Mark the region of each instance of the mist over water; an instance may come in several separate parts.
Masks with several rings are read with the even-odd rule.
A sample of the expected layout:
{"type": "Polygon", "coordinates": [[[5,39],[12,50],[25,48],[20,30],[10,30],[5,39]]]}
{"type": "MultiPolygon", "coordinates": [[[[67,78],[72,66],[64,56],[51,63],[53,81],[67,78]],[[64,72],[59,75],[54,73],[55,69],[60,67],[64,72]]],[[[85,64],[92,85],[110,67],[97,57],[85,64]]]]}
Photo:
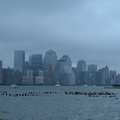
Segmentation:
{"type": "MultiPolygon", "coordinates": [[[[85,60],[88,65],[92,64],[96,64],[100,69],[107,65],[111,70],[115,70],[120,73],[120,17],[120,0],[62,0],[19,0],[0,0],[0,61],[3,60],[3,69],[8,67],[13,68],[14,50],[24,50],[26,55],[26,61],[28,61],[29,55],[34,54],[40,54],[45,55],[46,50],[52,49],[56,51],[59,60],[64,54],[69,56],[72,61],[72,66],[76,67],[77,62],[80,60],[85,60]]],[[[88,87],[68,86],[70,87],[62,86],[58,87],[52,86],[28,86],[21,86],[16,89],[9,87],[0,86],[0,120],[120,120],[120,94],[119,89],[106,89],[103,87],[94,87],[92,86],[88,87]],[[90,91],[92,93],[98,93],[95,95],[89,95],[90,91]],[[113,95],[107,95],[107,93],[113,93],[113,95]],[[106,92],[106,95],[101,94],[106,92]]],[[[119,82],[120,75],[118,76],[118,84],[119,82]]],[[[103,86],[105,82],[103,77],[103,79],[103,86]]],[[[113,80],[110,84],[114,84],[113,80]]]]}
{"type": "Polygon", "coordinates": [[[7,95],[7,96],[0,95],[0,119],[3,120],[119,120],[120,118],[120,103],[119,99],[120,92],[119,94],[119,89],[106,89],[103,87],[81,87],[73,86],[69,87],[63,86],[65,87],[60,87],[48,86],[50,87],[45,86],[33,87],[31,86],[27,87],[23,86],[25,87],[20,87],[16,89],[9,87],[0,87],[0,92],[7,91],[8,94],[15,94],[12,96],[7,95]],[[103,92],[103,93],[107,92],[116,94],[116,96],[104,95],[91,96],[83,94],[82,95],[78,94],[68,94],[70,95],[65,94],[65,92],[70,93],[80,92],[85,93],[94,92],[99,93],[103,92]],[[20,93],[18,94],[27,93],[31,93],[32,91],[33,95],[29,96],[13,96],[18,93],[20,93]],[[34,94],[37,93],[36,95],[34,94]]]}

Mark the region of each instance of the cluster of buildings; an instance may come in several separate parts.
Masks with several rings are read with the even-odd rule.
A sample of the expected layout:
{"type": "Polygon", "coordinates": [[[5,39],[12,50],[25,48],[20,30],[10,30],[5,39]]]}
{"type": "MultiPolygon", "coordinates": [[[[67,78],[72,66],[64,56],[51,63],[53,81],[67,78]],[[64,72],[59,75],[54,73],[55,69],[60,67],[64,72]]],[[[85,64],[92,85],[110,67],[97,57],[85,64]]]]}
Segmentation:
{"type": "Polygon", "coordinates": [[[76,67],[72,67],[72,62],[70,57],[66,55],[62,56],[58,61],[56,52],[52,50],[48,50],[43,57],[42,54],[34,54],[30,56],[28,61],[25,61],[25,51],[17,50],[15,51],[14,52],[14,68],[3,68],[2,65],[2,61],[0,61],[0,84],[3,85],[9,85],[13,84],[22,85],[54,85],[59,82],[61,86],[76,85],[96,85],[100,86],[101,85],[105,85],[120,84],[120,74],[117,74],[115,70],[113,72],[112,70],[110,71],[108,66],[105,66],[105,67],[101,69],[97,69],[97,65],[94,64],[86,65],[86,62],[83,60],[79,60],[76,67]]]}

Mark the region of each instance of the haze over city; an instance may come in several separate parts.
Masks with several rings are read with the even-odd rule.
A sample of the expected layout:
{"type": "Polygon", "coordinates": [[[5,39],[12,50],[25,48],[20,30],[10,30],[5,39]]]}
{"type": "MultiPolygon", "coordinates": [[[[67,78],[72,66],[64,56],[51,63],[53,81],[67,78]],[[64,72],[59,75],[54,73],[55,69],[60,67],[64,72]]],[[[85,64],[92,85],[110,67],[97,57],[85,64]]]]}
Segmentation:
{"type": "Polygon", "coordinates": [[[29,55],[39,53],[44,55],[47,50],[51,49],[55,50],[58,56],[58,59],[62,57],[62,55],[67,54],[72,60],[74,66],[76,65],[78,60],[85,60],[88,65],[93,63],[98,65],[98,67],[102,67],[106,65],[120,73],[120,52],[119,54],[120,49],[119,45],[120,41],[120,37],[119,33],[120,29],[120,17],[119,19],[120,10],[119,6],[120,2],[119,0],[76,0],[34,0],[36,1],[30,0],[1,0],[0,3],[0,58],[3,62],[3,66],[6,67],[8,66],[13,67],[14,50],[26,50],[26,61],[29,55]]]}

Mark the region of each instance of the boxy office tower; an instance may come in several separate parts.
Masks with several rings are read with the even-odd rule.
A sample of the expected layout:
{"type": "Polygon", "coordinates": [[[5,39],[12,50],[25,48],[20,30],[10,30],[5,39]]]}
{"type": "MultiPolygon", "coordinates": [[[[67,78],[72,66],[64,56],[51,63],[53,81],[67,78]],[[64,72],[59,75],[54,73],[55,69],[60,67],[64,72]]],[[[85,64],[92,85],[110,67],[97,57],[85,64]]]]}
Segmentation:
{"type": "Polygon", "coordinates": [[[24,62],[25,62],[25,51],[19,50],[15,50],[14,53],[14,69],[17,70],[22,71],[22,67],[24,62]]]}

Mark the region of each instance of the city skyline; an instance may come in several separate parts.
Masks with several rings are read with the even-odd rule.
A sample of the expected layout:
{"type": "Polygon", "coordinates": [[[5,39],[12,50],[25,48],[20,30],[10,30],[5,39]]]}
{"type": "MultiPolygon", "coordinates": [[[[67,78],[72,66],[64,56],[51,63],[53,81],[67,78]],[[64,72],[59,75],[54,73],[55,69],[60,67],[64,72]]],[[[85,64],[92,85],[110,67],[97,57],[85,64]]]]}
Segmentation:
{"type": "MultiPolygon", "coordinates": [[[[7,68],[10,67],[8,68],[13,68],[17,70],[17,69],[21,71],[22,68],[19,67],[23,65],[22,64],[19,66],[14,66],[15,62],[19,58],[21,58],[20,61],[21,64],[21,60],[24,59],[25,60],[23,60],[25,64],[26,62],[30,64],[31,64],[30,61],[31,57],[34,56],[41,56],[41,58],[40,62],[43,62],[41,64],[45,63],[44,62],[44,57],[45,57],[47,52],[51,51],[55,52],[57,61],[61,60],[63,56],[67,56],[70,57],[71,61],[71,67],[76,68],[77,68],[77,67],[79,63],[80,62],[84,63],[85,61],[85,65],[86,67],[85,68],[83,67],[84,70],[82,71],[89,71],[89,66],[93,65],[96,66],[97,71],[98,70],[104,68],[106,66],[108,66],[109,68],[109,70],[115,70],[119,75],[120,72],[115,69],[111,69],[110,67],[107,63],[105,66],[99,67],[99,65],[94,63],[87,63],[87,61],[83,59],[76,60],[78,61],[74,64],[70,56],[65,54],[64,54],[60,57],[58,59],[58,55],[57,52],[51,49],[48,50],[44,53],[46,54],[38,53],[34,53],[26,56],[26,51],[24,50],[14,50],[13,53],[14,58],[13,59],[13,66],[11,67],[12,66],[7,66],[5,67],[4,65],[4,61],[2,60],[1,59],[2,63],[2,68],[7,68]],[[15,61],[16,54],[17,52],[17,57],[18,57],[15,61]],[[22,57],[23,55],[23,58],[22,57]]],[[[81,71],[80,69],[79,71],[81,71]]]]}
{"type": "Polygon", "coordinates": [[[25,0],[17,1],[13,0],[9,1],[10,0],[0,1],[0,34],[0,58],[3,62],[3,67],[9,67],[7,66],[13,67],[13,60],[14,58],[13,51],[18,49],[26,51],[26,59],[31,54],[38,54],[45,53],[48,49],[52,49],[56,51],[59,60],[64,54],[69,56],[72,61],[74,66],[76,66],[78,60],[85,60],[89,64],[97,64],[99,69],[107,65],[108,65],[110,69],[115,70],[120,74],[120,53],[119,55],[120,47],[119,48],[120,41],[120,37],[119,33],[120,29],[120,17],[119,19],[120,10],[119,6],[120,2],[119,0],[113,1],[115,0],[90,0],[92,1],[86,0],[59,0],[61,1],[51,0],[52,1],[46,0],[47,1],[42,0],[38,1],[29,0],[23,1],[25,0]]]}
{"type": "Polygon", "coordinates": [[[14,53],[14,68],[3,68],[2,65],[2,60],[1,62],[1,66],[0,71],[1,71],[0,75],[2,79],[2,85],[9,85],[13,84],[26,85],[55,85],[57,82],[61,84],[60,85],[64,86],[75,85],[98,85],[96,86],[118,84],[120,83],[120,74],[118,73],[114,70],[109,69],[109,65],[108,67],[107,65],[100,69],[101,68],[98,68],[96,64],[89,64],[87,65],[85,60],[78,60],[77,65],[76,67],[72,67],[72,62],[71,58],[67,55],[63,55],[59,60],[57,57],[57,52],[51,49],[47,51],[46,52],[44,56],[44,58],[42,54],[36,54],[30,55],[29,60],[30,61],[25,61],[25,51],[23,50],[15,50],[14,53]]]}

